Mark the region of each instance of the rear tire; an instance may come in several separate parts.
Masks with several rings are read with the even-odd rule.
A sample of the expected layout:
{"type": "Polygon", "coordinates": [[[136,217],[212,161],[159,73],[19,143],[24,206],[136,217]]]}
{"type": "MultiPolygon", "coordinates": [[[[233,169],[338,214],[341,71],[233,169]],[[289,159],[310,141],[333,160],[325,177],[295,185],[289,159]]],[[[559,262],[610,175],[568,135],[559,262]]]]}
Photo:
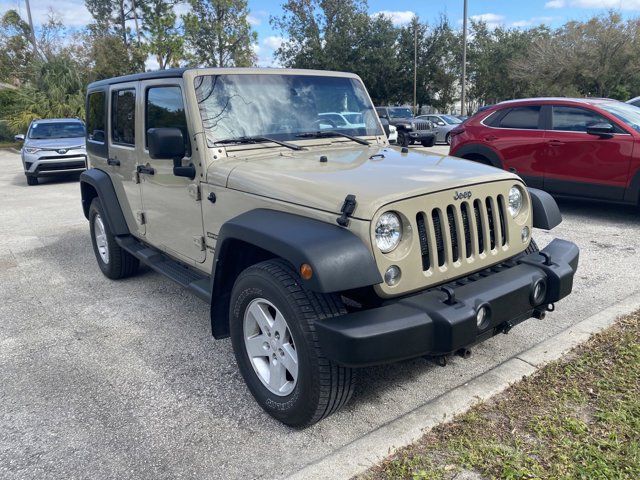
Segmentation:
{"type": "Polygon", "coordinates": [[[38,179],[36,176],[26,175],[26,177],[27,185],[32,186],[38,185],[39,183],[38,179]]]}
{"type": "Polygon", "coordinates": [[[247,268],[239,275],[232,290],[229,316],[231,339],[238,367],[250,391],[260,406],[275,419],[293,427],[300,428],[308,426],[335,412],[348,402],[353,393],[356,382],[355,370],[337,365],[326,358],[318,341],[315,329],[315,322],[320,319],[342,315],[346,310],[339,296],[332,294],[321,294],[310,291],[303,287],[297,274],[288,263],[275,258],[247,268]],[[289,368],[295,355],[295,372],[289,368]],[[284,368],[284,373],[278,373],[277,368],[284,368]]]}
{"type": "Polygon", "coordinates": [[[97,197],[92,200],[89,211],[90,230],[93,247],[97,262],[103,274],[111,279],[119,279],[131,276],[137,272],[139,265],[139,260],[120,247],[115,241],[115,237],[111,232],[102,207],[100,199],[97,197]]]}

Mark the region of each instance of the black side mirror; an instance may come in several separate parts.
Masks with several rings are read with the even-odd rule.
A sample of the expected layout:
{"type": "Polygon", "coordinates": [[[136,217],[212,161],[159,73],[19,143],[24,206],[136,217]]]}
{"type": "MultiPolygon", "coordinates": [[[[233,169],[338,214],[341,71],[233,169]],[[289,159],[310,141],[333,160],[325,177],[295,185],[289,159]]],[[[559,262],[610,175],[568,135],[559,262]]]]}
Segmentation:
{"type": "Polygon", "coordinates": [[[188,166],[182,166],[182,160],[186,153],[184,138],[181,130],[177,128],[151,128],[147,132],[149,154],[152,159],[161,159],[173,160],[173,174],[176,176],[194,179],[196,174],[195,168],[192,163],[188,166]]]}
{"type": "Polygon", "coordinates": [[[604,138],[608,138],[612,136],[614,132],[614,126],[608,123],[597,123],[587,126],[586,132],[591,135],[599,136],[604,138]]]}

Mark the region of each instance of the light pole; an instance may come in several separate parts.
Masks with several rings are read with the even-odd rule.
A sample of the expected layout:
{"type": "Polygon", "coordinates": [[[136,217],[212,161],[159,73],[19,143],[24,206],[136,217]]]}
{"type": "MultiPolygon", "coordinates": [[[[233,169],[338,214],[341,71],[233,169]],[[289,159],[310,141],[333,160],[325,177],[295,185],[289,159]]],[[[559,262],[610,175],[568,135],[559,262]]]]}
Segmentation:
{"type": "Polygon", "coordinates": [[[464,0],[463,17],[463,34],[462,63],[461,88],[461,115],[465,115],[466,111],[466,64],[467,42],[467,0],[464,0]]]}
{"type": "Polygon", "coordinates": [[[30,7],[29,0],[25,0],[28,21],[30,29],[30,37],[33,47],[35,55],[39,55],[39,53],[36,40],[34,27],[32,19],[31,11],[30,7]]]}
{"type": "Polygon", "coordinates": [[[418,26],[417,17],[414,16],[414,68],[413,101],[413,105],[414,115],[418,115],[417,108],[417,28],[418,26]]]}

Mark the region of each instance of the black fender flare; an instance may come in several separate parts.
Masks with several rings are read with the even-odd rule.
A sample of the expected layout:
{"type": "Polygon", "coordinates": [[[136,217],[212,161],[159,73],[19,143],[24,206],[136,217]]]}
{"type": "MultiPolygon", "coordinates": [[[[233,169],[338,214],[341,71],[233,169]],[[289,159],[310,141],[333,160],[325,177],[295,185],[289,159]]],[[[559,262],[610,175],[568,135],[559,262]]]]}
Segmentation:
{"type": "Polygon", "coordinates": [[[462,158],[467,155],[474,155],[472,154],[480,155],[487,159],[491,165],[497,168],[504,169],[503,166],[502,160],[498,154],[488,146],[477,144],[465,144],[451,153],[451,156],[462,158]]]}
{"type": "Polygon", "coordinates": [[[560,210],[554,198],[548,192],[533,188],[528,188],[531,200],[531,204],[533,219],[533,227],[547,230],[551,230],[562,222],[562,218],[560,210]]]}
{"type": "Polygon", "coordinates": [[[244,213],[231,219],[222,225],[218,235],[212,269],[211,296],[211,318],[213,335],[218,338],[228,335],[228,313],[231,291],[241,268],[245,268],[251,264],[243,265],[243,255],[238,255],[237,248],[262,252],[256,256],[258,262],[267,258],[279,257],[290,263],[295,271],[299,271],[301,264],[309,264],[314,272],[309,280],[300,279],[301,283],[310,290],[322,293],[340,292],[377,284],[383,282],[372,253],[362,240],[347,229],[329,223],[290,213],[266,209],[256,209],[244,213]]]}
{"type": "Polygon", "coordinates": [[[115,235],[127,235],[130,233],[112,182],[108,174],[101,170],[96,168],[92,168],[83,172],[80,176],[80,185],[83,211],[86,218],[89,219],[89,208],[93,199],[97,196],[100,198],[106,218],[105,219],[111,232],[115,235]]]}

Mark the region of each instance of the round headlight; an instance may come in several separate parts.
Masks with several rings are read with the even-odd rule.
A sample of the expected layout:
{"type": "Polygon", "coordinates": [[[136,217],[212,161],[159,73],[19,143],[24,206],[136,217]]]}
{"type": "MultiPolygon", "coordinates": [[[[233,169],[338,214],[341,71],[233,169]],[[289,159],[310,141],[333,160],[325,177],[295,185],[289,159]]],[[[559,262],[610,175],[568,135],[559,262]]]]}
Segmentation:
{"type": "Polygon", "coordinates": [[[376,244],[382,253],[388,253],[394,250],[398,245],[402,237],[402,226],[401,221],[398,215],[392,212],[385,212],[378,220],[375,227],[375,234],[376,244]]]}
{"type": "Polygon", "coordinates": [[[518,186],[514,186],[509,190],[508,203],[509,203],[508,208],[510,213],[512,217],[516,217],[520,212],[522,208],[523,202],[523,196],[522,191],[518,186]]]}

